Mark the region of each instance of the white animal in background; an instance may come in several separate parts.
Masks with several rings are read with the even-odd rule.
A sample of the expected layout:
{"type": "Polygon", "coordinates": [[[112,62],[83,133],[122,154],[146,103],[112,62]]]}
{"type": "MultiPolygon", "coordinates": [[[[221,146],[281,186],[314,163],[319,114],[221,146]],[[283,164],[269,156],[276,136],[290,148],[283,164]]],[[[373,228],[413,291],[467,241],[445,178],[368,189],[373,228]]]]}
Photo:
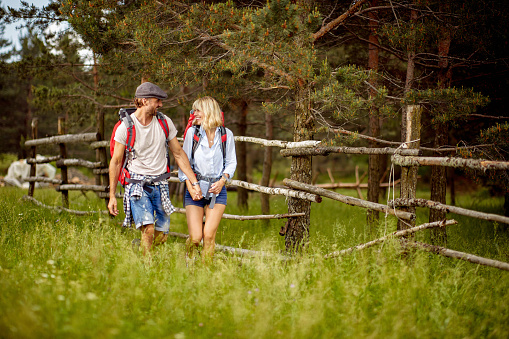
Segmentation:
{"type": "MultiPolygon", "coordinates": [[[[11,163],[8,169],[7,176],[4,177],[4,183],[21,188],[28,188],[30,183],[25,181],[30,175],[30,164],[27,164],[26,159],[22,159],[11,163]]],[[[46,177],[52,179],[54,179],[56,172],[56,168],[50,164],[36,164],[36,177],[46,177]]],[[[36,187],[40,187],[49,184],[45,183],[36,183],[36,187]]],[[[45,159],[45,157],[37,154],[36,159],[39,160],[45,159]]]]}

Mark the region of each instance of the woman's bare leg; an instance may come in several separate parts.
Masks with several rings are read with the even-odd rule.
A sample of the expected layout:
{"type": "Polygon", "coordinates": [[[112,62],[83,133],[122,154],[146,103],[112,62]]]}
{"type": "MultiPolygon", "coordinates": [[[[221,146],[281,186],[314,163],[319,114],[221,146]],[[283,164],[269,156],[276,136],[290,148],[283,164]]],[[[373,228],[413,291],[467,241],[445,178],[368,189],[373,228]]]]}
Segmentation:
{"type": "Polygon", "coordinates": [[[214,254],[215,246],[215,239],[218,227],[226,207],[225,205],[215,203],[213,210],[207,207],[205,211],[206,219],[205,224],[203,230],[203,238],[204,242],[203,251],[203,259],[208,261],[211,260],[214,254]]]}
{"type": "Polygon", "coordinates": [[[194,252],[203,238],[203,221],[204,209],[201,207],[193,205],[186,205],[186,214],[188,227],[189,237],[186,242],[186,252],[189,258],[194,257],[194,252]]]}

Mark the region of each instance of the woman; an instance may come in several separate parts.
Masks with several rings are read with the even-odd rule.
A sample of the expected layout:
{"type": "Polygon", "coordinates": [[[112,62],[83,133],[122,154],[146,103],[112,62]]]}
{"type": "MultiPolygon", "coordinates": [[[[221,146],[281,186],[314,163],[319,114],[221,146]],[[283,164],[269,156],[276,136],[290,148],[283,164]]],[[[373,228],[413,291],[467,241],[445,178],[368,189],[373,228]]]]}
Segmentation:
{"type": "MultiPolygon", "coordinates": [[[[195,250],[203,238],[203,250],[202,255],[203,259],[211,259],[214,253],[216,233],[227,203],[226,183],[229,183],[234,174],[236,167],[236,157],[233,133],[228,129],[224,128],[220,108],[216,100],[207,96],[197,100],[193,103],[194,117],[193,126],[190,127],[184,140],[183,149],[187,155],[198,180],[203,195],[191,196],[190,192],[186,190],[184,198],[189,233],[189,237],[186,243],[187,255],[192,259],[195,250]],[[198,141],[193,155],[193,139],[196,135],[198,141]],[[222,136],[225,132],[226,136],[224,156],[222,136]],[[202,222],[205,214],[205,223],[202,222]]],[[[186,186],[191,184],[185,174],[179,168],[179,177],[181,181],[186,181],[186,186]]]]}

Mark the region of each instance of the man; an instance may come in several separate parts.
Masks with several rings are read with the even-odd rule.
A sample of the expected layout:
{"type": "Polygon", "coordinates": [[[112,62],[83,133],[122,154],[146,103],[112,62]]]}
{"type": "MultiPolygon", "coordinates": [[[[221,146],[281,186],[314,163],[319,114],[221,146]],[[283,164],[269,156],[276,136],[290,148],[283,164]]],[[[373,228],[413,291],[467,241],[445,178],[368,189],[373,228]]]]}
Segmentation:
{"type": "MultiPolygon", "coordinates": [[[[124,199],[124,210],[126,215],[124,226],[128,227],[134,222],[135,226],[142,231],[141,244],[145,255],[151,250],[152,246],[165,242],[169,233],[170,215],[175,209],[170,200],[167,178],[167,161],[166,136],[157,118],[157,111],[162,105],[162,99],[167,99],[167,94],[155,84],[146,81],[136,89],[134,102],[137,109],[131,116],[135,131],[134,151],[129,153],[127,158],[130,177],[125,188],[124,199]]],[[[119,174],[123,165],[122,161],[127,143],[127,128],[124,122],[118,126],[114,136],[115,144],[109,168],[110,198],[108,206],[110,214],[114,216],[118,215],[117,202],[115,195],[119,174]]],[[[168,125],[168,146],[174,157],[178,166],[190,180],[185,181],[189,192],[193,192],[193,199],[200,200],[202,196],[202,192],[190,165],[188,158],[176,138],[177,131],[172,121],[168,117],[164,116],[168,125]]]]}

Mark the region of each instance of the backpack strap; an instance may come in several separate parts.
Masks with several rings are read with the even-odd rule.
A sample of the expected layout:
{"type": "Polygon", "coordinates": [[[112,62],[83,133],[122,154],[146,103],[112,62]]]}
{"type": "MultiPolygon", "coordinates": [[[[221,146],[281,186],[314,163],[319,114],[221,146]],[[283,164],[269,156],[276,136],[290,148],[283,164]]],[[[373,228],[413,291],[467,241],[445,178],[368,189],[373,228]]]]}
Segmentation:
{"type": "Polygon", "coordinates": [[[194,163],[194,155],[197,148],[199,144],[201,137],[200,130],[200,126],[195,126],[192,143],[191,158],[192,163],[194,163]]]}
{"type": "Polygon", "coordinates": [[[119,113],[120,119],[125,125],[126,127],[127,132],[126,145],[126,152],[130,152],[133,151],[134,144],[136,135],[136,131],[134,125],[134,123],[131,117],[129,111],[128,113],[125,109],[121,109],[119,113]]]}
{"type": "Polygon", "coordinates": [[[194,110],[191,110],[190,112],[190,116],[189,116],[187,124],[184,130],[183,137],[185,139],[188,129],[191,127],[193,122],[195,118],[194,110]]]}
{"type": "Polygon", "coordinates": [[[220,128],[221,140],[221,147],[223,155],[223,172],[226,166],[226,148],[227,136],[226,129],[224,125],[223,125],[218,128],[220,128]]]}
{"type": "Polygon", "coordinates": [[[157,115],[158,121],[162,128],[165,134],[166,140],[168,144],[169,131],[169,127],[164,115],[162,113],[158,112],[157,111],[157,115]]]}
{"type": "Polygon", "coordinates": [[[170,158],[168,153],[169,141],[169,127],[167,121],[165,117],[162,113],[158,112],[157,113],[157,119],[165,134],[166,146],[167,169],[167,173],[168,175],[171,171],[171,167],[170,158]]]}
{"type": "MultiPolygon", "coordinates": [[[[134,146],[136,135],[136,131],[134,123],[131,114],[137,109],[126,109],[122,108],[119,112],[119,119],[125,124],[127,132],[125,153],[124,160],[122,167],[122,172],[123,170],[126,177],[126,182],[129,182],[128,172],[127,167],[128,155],[130,152],[134,152],[134,146]]],[[[168,136],[169,138],[169,127],[165,117],[161,112],[157,112],[157,118],[160,125],[164,132],[166,145],[168,148],[169,144],[168,136]]],[[[168,176],[162,179],[169,177],[170,167],[170,159],[167,151],[166,153],[167,161],[167,170],[168,176]]]]}
{"type": "MultiPolygon", "coordinates": [[[[222,125],[220,126],[219,127],[220,131],[221,143],[221,147],[223,158],[223,170],[225,169],[226,163],[226,153],[227,135],[226,128],[222,125]]],[[[192,164],[194,161],[194,155],[197,148],[199,144],[201,137],[200,130],[199,126],[195,126],[193,137],[191,153],[191,158],[192,164]]]]}
{"type": "Polygon", "coordinates": [[[126,144],[124,162],[122,167],[122,171],[127,171],[126,166],[127,168],[128,155],[130,152],[134,152],[134,145],[136,134],[134,123],[128,111],[122,108],[119,112],[120,120],[125,124],[127,133],[126,140],[126,144]]]}

